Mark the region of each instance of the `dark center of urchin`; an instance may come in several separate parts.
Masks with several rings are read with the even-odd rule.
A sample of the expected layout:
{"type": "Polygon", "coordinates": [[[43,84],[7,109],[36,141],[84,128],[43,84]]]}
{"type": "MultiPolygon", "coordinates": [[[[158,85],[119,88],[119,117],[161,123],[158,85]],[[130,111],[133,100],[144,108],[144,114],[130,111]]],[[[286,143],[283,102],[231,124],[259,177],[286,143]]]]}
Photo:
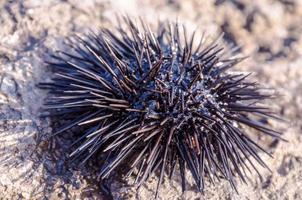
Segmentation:
{"type": "Polygon", "coordinates": [[[74,144],[76,148],[70,155],[86,161],[95,156],[101,159],[99,174],[102,179],[107,178],[115,169],[124,168],[128,176],[134,175],[137,187],[141,185],[156,171],[160,171],[156,194],[165,174],[172,176],[175,169],[179,169],[183,187],[185,191],[185,168],[189,169],[199,190],[204,190],[204,179],[207,175],[213,181],[226,178],[236,190],[234,176],[238,175],[245,182],[246,172],[252,169],[257,170],[254,161],[265,167],[265,162],[257,155],[258,150],[267,152],[248,136],[243,129],[246,125],[264,134],[279,138],[279,133],[269,128],[256,119],[274,117],[273,113],[266,107],[258,103],[271,96],[262,93],[257,83],[246,81],[248,75],[240,73],[231,73],[227,71],[242,59],[228,57],[216,40],[210,43],[204,43],[202,38],[196,39],[193,35],[188,37],[187,31],[176,24],[160,23],[154,34],[147,25],[135,26],[131,20],[125,18],[123,22],[126,27],[120,26],[115,33],[107,29],[101,29],[99,34],[91,33],[84,39],[78,38],[70,43],[71,51],[53,55],[54,61],[48,63],[55,73],[52,82],[39,84],[41,88],[47,89],[51,92],[44,107],[54,119],[59,121],[67,119],[71,121],[63,125],[55,134],[61,134],[74,127],[81,127],[73,132],[77,134],[74,144]]]}
{"type": "MultiPolygon", "coordinates": [[[[163,120],[161,125],[165,124],[169,130],[174,125],[178,129],[183,125],[188,125],[195,122],[194,114],[201,113],[210,115],[214,109],[213,106],[216,107],[227,105],[227,103],[224,103],[210,86],[213,84],[213,79],[218,73],[218,69],[214,69],[209,73],[211,68],[214,68],[218,61],[216,53],[223,49],[220,49],[210,56],[206,54],[200,57],[200,52],[185,52],[184,47],[177,48],[176,44],[162,44],[160,48],[165,51],[159,54],[153,51],[154,55],[148,58],[142,59],[143,70],[148,72],[142,75],[139,71],[134,72],[135,76],[141,78],[137,87],[135,87],[135,92],[131,92],[127,95],[127,99],[130,104],[130,108],[136,109],[142,113],[134,113],[142,116],[146,119],[155,119],[154,124],[158,123],[158,120],[163,120]]],[[[136,59],[131,61],[132,64],[137,65],[136,59]]],[[[133,70],[137,66],[131,66],[133,70]]]]}

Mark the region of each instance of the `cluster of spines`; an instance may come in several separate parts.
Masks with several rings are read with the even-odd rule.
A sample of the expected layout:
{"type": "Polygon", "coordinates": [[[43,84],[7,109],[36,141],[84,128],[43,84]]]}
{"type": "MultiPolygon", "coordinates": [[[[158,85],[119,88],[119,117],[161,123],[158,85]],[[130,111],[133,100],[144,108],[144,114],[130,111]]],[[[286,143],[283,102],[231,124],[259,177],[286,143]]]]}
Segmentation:
{"type": "Polygon", "coordinates": [[[138,27],[127,17],[122,22],[128,27],[124,29],[122,24],[113,32],[103,27],[98,34],[92,33],[83,38],[77,37],[70,45],[72,52],[60,52],[52,57],[56,60],[48,63],[55,73],[52,82],[41,83],[40,87],[51,91],[45,107],[50,116],[55,116],[59,119],[73,119],[53,134],[62,134],[73,127],[80,127],[74,144],[76,148],[70,155],[85,162],[94,155],[102,160],[99,175],[101,179],[107,178],[111,172],[121,166],[128,169],[128,176],[135,175],[135,184],[140,187],[154,171],[160,172],[156,195],[165,173],[172,176],[175,168],[179,168],[182,181],[183,190],[185,190],[185,168],[189,169],[199,190],[203,192],[206,175],[214,183],[215,179],[226,178],[236,190],[234,178],[236,173],[245,183],[246,170],[251,171],[251,167],[261,176],[251,158],[267,168],[266,163],[257,155],[259,150],[268,153],[245,133],[244,126],[248,126],[268,135],[279,138],[280,133],[269,128],[257,120],[257,117],[275,117],[267,107],[259,106],[257,102],[266,99],[271,95],[262,94],[258,84],[246,81],[247,75],[226,72],[242,59],[227,57],[217,40],[207,44],[203,42],[203,35],[195,48],[194,32],[189,39],[186,28],[170,23],[160,23],[155,35],[143,21],[138,27]]]}

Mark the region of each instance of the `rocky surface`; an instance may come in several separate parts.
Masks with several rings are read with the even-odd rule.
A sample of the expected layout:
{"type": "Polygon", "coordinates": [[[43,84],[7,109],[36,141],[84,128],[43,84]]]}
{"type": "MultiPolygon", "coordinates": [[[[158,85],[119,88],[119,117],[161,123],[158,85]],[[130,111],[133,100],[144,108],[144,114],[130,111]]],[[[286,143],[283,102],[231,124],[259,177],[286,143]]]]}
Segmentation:
{"type": "MultiPolygon", "coordinates": [[[[262,181],[254,175],[250,176],[248,185],[242,184],[238,181],[238,194],[230,189],[229,185],[224,181],[214,186],[208,186],[204,195],[200,196],[192,186],[182,195],[177,176],[170,182],[166,179],[160,190],[161,199],[286,199],[302,199],[302,147],[301,143],[302,115],[302,2],[298,0],[240,0],[210,0],[206,1],[150,0],[145,1],[129,0],[106,1],[102,0],[48,0],[42,1],[38,0],[10,1],[0,0],[0,141],[0,199],[149,199],[153,197],[157,178],[152,178],[136,193],[135,189],[119,182],[110,182],[111,195],[107,195],[106,188],[95,180],[94,173],[87,170],[73,170],[65,165],[68,162],[64,156],[62,148],[58,148],[64,139],[47,140],[47,136],[52,132],[49,119],[39,117],[40,109],[46,94],[37,88],[37,83],[48,79],[50,74],[43,63],[49,52],[64,48],[64,38],[77,33],[83,33],[99,27],[111,27],[114,14],[128,14],[133,17],[142,16],[151,23],[158,19],[179,20],[193,30],[197,26],[211,36],[225,31],[224,40],[231,45],[240,45],[239,52],[251,56],[240,64],[236,69],[255,72],[254,78],[269,88],[274,88],[281,96],[268,103],[283,117],[289,121],[288,123],[269,122],[276,128],[284,132],[284,137],[288,142],[273,141],[260,137],[258,142],[262,143],[273,153],[274,159],[261,154],[266,161],[272,172],[259,167],[263,177],[262,181]]],[[[192,181],[188,176],[188,182],[192,181]]]]}

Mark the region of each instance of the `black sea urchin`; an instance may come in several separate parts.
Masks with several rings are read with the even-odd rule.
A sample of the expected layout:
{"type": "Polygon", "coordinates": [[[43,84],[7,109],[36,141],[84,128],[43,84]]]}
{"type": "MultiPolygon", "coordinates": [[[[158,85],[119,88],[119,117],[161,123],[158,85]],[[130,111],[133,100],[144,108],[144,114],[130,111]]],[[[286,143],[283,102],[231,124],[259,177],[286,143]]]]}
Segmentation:
{"type": "Polygon", "coordinates": [[[248,126],[268,135],[279,138],[280,133],[270,129],[256,119],[260,117],[274,117],[267,108],[256,103],[271,96],[262,93],[257,83],[245,81],[248,75],[239,73],[226,72],[242,59],[227,56],[215,39],[210,43],[204,43],[202,37],[195,46],[194,34],[189,38],[185,28],[172,23],[160,23],[155,34],[143,22],[137,27],[131,19],[125,18],[115,32],[102,28],[98,34],[92,33],[87,35],[85,39],[78,37],[71,44],[70,53],[62,52],[54,56],[55,61],[49,64],[55,73],[51,83],[43,83],[39,85],[51,92],[45,107],[58,120],[72,119],[54,134],[62,133],[73,127],[79,127],[75,144],[78,148],[70,154],[86,161],[92,156],[96,156],[102,160],[99,174],[101,179],[107,178],[111,172],[123,166],[127,173],[136,177],[135,184],[140,187],[154,171],[159,171],[159,179],[156,194],[165,174],[172,176],[175,168],[180,170],[183,189],[185,191],[185,168],[189,169],[199,190],[204,190],[204,178],[209,177],[213,181],[226,178],[236,190],[234,179],[236,174],[245,182],[246,170],[254,169],[258,172],[253,162],[257,161],[260,165],[267,167],[257,153],[260,150],[266,152],[244,132],[244,126],[248,126]]]}

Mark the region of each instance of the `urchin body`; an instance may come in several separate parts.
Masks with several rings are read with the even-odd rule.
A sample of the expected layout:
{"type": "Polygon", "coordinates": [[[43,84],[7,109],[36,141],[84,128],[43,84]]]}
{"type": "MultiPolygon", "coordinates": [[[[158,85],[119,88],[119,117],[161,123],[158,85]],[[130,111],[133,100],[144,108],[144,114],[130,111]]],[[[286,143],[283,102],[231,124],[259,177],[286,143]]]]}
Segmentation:
{"type": "Polygon", "coordinates": [[[256,120],[259,116],[272,117],[271,112],[265,107],[260,106],[255,103],[270,96],[261,93],[257,84],[246,81],[247,75],[226,73],[226,72],[242,59],[227,58],[215,39],[212,43],[204,44],[200,38],[197,45],[193,35],[188,37],[185,28],[181,28],[176,24],[161,23],[158,27],[155,35],[145,23],[138,27],[130,19],[125,19],[126,29],[120,27],[114,33],[106,29],[101,29],[99,34],[90,34],[84,39],[79,38],[71,44],[72,51],[53,56],[56,60],[49,64],[55,72],[52,83],[42,83],[40,87],[49,89],[51,94],[46,104],[46,109],[58,119],[74,119],[58,130],[56,135],[76,126],[82,127],[75,144],[77,148],[70,156],[77,156],[85,161],[94,156],[101,158],[100,177],[105,178],[109,176],[112,171],[122,167],[126,169],[128,175],[132,175],[136,177],[135,183],[140,187],[154,171],[159,171],[158,187],[161,183],[165,173],[172,176],[175,169],[179,169],[185,190],[185,169],[188,168],[192,175],[198,188],[202,191],[204,187],[204,177],[208,176],[212,180],[224,178],[230,181],[231,185],[235,188],[233,178],[237,173],[244,182],[247,170],[251,168],[257,171],[253,163],[252,158],[262,165],[266,166],[256,152],[262,148],[246,135],[241,125],[251,127],[265,134],[275,137],[279,137],[279,133],[267,127],[256,120]]]}

